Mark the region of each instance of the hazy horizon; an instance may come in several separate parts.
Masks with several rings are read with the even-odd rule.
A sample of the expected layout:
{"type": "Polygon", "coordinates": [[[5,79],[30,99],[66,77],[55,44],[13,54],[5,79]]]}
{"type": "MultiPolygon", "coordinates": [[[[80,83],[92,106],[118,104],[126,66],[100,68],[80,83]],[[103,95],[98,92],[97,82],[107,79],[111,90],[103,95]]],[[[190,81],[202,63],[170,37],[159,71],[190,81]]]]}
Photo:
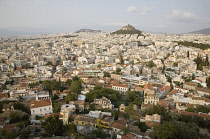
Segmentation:
{"type": "Polygon", "coordinates": [[[106,31],[115,31],[127,24],[131,24],[137,29],[144,31],[168,33],[185,33],[210,27],[210,0],[204,0],[200,1],[196,0],[184,0],[186,1],[179,0],[175,1],[161,0],[157,0],[153,1],[149,0],[117,0],[113,1],[109,0],[104,1],[94,0],[87,1],[85,0],[20,0],[0,0],[0,16],[1,20],[0,25],[0,29],[10,32],[29,33],[68,33],[77,31],[77,30],[85,28],[106,31]]]}

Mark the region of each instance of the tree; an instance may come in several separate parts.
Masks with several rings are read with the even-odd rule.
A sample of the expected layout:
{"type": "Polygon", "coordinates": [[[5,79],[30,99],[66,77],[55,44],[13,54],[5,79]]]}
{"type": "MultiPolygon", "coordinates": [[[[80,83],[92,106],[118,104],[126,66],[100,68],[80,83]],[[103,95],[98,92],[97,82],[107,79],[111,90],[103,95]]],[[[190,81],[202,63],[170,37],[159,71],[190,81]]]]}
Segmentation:
{"type": "Polygon", "coordinates": [[[156,66],[152,60],[150,60],[146,65],[146,66],[151,67],[152,67],[156,66]]]}
{"type": "Polygon", "coordinates": [[[205,62],[205,66],[209,66],[209,59],[207,54],[206,57],[204,64],[205,62]]]}
{"type": "Polygon", "coordinates": [[[177,67],[178,66],[178,62],[174,62],[173,65],[173,67],[177,67]]]}
{"type": "Polygon", "coordinates": [[[128,126],[126,126],[122,129],[121,130],[125,136],[127,134],[131,131],[130,128],[128,126]]]}
{"type": "Polygon", "coordinates": [[[111,77],[110,73],[105,71],[102,73],[104,73],[104,77],[111,77]]]}
{"type": "Polygon", "coordinates": [[[76,80],[71,83],[70,88],[72,92],[79,93],[79,92],[82,88],[81,82],[78,80],[76,80]]]}
{"type": "Polygon", "coordinates": [[[3,135],[0,136],[4,138],[2,139],[12,139],[16,138],[17,134],[16,136],[15,132],[9,131],[7,131],[3,130],[5,131],[3,135]]]}
{"type": "Polygon", "coordinates": [[[121,71],[121,69],[119,68],[118,69],[117,67],[116,72],[118,75],[121,71]]]}
{"type": "Polygon", "coordinates": [[[46,120],[42,122],[42,125],[45,130],[45,135],[49,137],[52,137],[53,135],[58,136],[62,136],[62,135],[64,132],[63,122],[60,120],[59,121],[59,117],[57,115],[55,116],[49,116],[46,120]]]}
{"type": "Polygon", "coordinates": [[[120,55],[120,64],[124,64],[124,60],[122,55],[120,55]]]}
{"type": "Polygon", "coordinates": [[[67,71],[68,69],[65,67],[63,67],[62,70],[62,75],[64,75],[67,71]]]}
{"type": "Polygon", "coordinates": [[[106,98],[111,100],[111,102],[116,103],[117,103],[117,100],[118,102],[121,96],[119,92],[112,89],[107,88],[103,88],[103,87],[99,85],[95,87],[94,88],[94,89],[90,91],[90,92],[86,94],[86,101],[90,102],[90,103],[94,101],[94,99],[98,99],[104,97],[102,96],[106,97],[106,98]]]}
{"type": "Polygon", "coordinates": [[[29,114],[30,114],[30,110],[26,108],[24,104],[17,102],[13,104],[14,109],[16,110],[20,110],[29,114]]]}
{"type": "Polygon", "coordinates": [[[173,121],[173,123],[177,131],[178,131],[176,137],[179,139],[198,139],[199,137],[199,127],[194,123],[186,123],[178,121],[173,121]]]}
{"type": "Polygon", "coordinates": [[[144,114],[147,115],[158,114],[164,116],[166,113],[166,109],[163,107],[159,105],[155,105],[146,109],[145,110],[144,114]]]}
{"type": "Polygon", "coordinates": [[[26,113],[19,110],[15,110],[11,111],[8,111],[3,113],[7,116],[6,117],[10,119],[9,123],[13,123],[22,122],[29,120],[29,115],[26,113]]]}
{"type": "Polygon", "coordinates": [[[22,139],[29,139],[30,135],[30,131],[24,130],[22,131],[21,132],[19,138],[22,139]]]}
{"type": "Polygon", "coordinates": [[[74,76],[72,79],[72,81],[81,81],[79,77],[78,76],[74,76]]]}
{"type": "Polygon", "coordinates": [[[63,90],[63,86],[61,82],[60,81],[52,80],[47,80],[43,82],[43,84],[50,93],[52,93],[52,90],[62,91],[63,90]]]}
{"type": "Polygon", "coordinates": [[[61,108],[61,103],[57,102],[58,101],[53,101],[53,112],[56,113],[60,112],[61,108]]]}
{"type": "Polygon", "coordinates": [[[52,62],[48,61],[45,65],[46,66],[53,66],[52,62]]]}
{"type": "Polygon", "coordinates": [[[67,79],[65,83],[66,86],[70,86],[72,82],[72,80],[71,79],[67,79]]]}
{"type": "Polygon", "coordinates": [[[177,134],[177,130],[173,123],[171,122],[164,122],[164,123],[158,126],[154,127],[154,130],[153,135],[154,135],[156,139],[170,139],[175,138],[175,137],[177,134]]]}
{"type": "Polygon", "coordinates": [[[196,79],[195,78],[195,74],[193,72],[192,76],[192,80],[196,79]]]}
{"type": "Polygon", "coordinates": [[[128,91],[126,92],[127,96],[127,100],[128,98],[131,102],[137,97],[137,93],[134,91],[128,91]]]}
{"type": "Polygon", "coordinates": [[[190,52],[188,50],[187,52],[187,56],[189,59],[190,56],[190,52]]]}
{"type": "Polygon", "coordinates": [[[77,100],[77,94],[72,92],[68,92],[66,98],[66,102],[73,101],[77,100]]]}
{"type": "Polygon", "coordinates": [[[145,124],[147,123],[144,122],[136,122],[135,121],[134,126],[138,126],[138,128],[142,131],[140,132],[145,132],[148,131],[146,130],[150,128],[145,124]]]}
{"type": "Polygon", "coordinates": [[[209,89],[210,87],[210,78],[209,76],[206,80],[207,86],[209,89]]]}
{"type": "Polygon", "coordinates": [[[106,133],[100,129],[95,129],[97,130],[93,130],[91,133],[91,134],[96,136],[97,138],[101,138],[102,139],[106,137],[106,133]]]}
{"type": "Polygon", "coordinates": [[[31,66],[28,62],[25,66],[26,69],[30,68],[31,66]]]}
{"type": "Polygon", "coordinates": [[[137,104],[135,105],[140,106],[143,100],[139,97],[136,97],[133,102],[133,104],[137,104]]]}
{"type": "Polygon", "coordinates": [[[65,126],[66,132],[66,133],[69,137],[71,135],[72,136],[73,135],[76,139],[78,135],[78,132],[75,124],[71,123],[65,126]]]}
{"type": "Polygon", "coordinates": [[[35,88],[34,87],[39,85],[40,84],[37,80],[37,82],[30,83],[27,85],[31,88],[35,88]]]}

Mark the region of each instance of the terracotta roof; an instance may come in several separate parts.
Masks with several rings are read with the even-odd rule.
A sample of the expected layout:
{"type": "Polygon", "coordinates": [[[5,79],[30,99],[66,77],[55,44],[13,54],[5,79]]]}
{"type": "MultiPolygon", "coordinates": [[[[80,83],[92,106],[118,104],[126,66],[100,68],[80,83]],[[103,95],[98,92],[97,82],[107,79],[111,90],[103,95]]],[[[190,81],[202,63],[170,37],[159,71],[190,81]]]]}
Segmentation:
{"type": "Polygon", "coordinates": [[[161,124],[159,123],[158,123],[150,121],[146,121],[146,123],[150,128],[156,126],[161,124]]]}
{"type": "Polygon", "coordinates": [[[154,90],[153,86],[154,87],[152,84],[145,84],[144,86],[144,90],[149,89],[150,90],[154,90]]]}
{"type": "Polygon", "coordinates": [[[150,104],[142,104],[141,107],[152,107],[154,105],[150,104]]]}
{"type": "Polygon", "coordinates": [[[166,95],[172,95],[178,93],[178,90],[173,89],[166,95]]]}
{"type": "Polygon", "coordinates": [[[125,135],[123,134],[119,134],[121,137],[121,139],[135,139],[136,135],[129,133],[125,135]]]}
{"type": "Polygon", "coordinates": [[[157,104],[166,108],[168,108],[168,105],[165,100],[161,100],[157,102],[157,104]]]}
{"type": "Polygon", "coordinates": [[[171,89],[171,87],[169,86],[164,86],[158,89],[161,91],[167,91],[171,89]]]}
{"type": "Polygon", "coordinates": [[[202,91],[203,92],[210,93],[210,89],[205,88],[197,87],[197,91],[202,91]]]}
{"type": "Polygon", "coordinates": [[[204,118],[210,119],[210,115],[203,113],[197,113],[184,111],[175,111],[175,112],[186,115],[195,116],[195,115],[200,116],[204,118]]]}
{"type": "Polygon", "coordinates": [[[107,88],[112,88],[112,85],[106,84],[104,84],[104,87],[107,88]]]}
{"type": "Polygon", "coordinates": [[[145,90],[141,87],[135,87],[135,91],[142,91],[145,90]]]}
{"type": "Polygon", "coordinates": [[[0,94],[0,98],[7,98],[7,95],[5,94],[0,94]]]}
{"type": "Polygon", "coordinates": [[[126,126],[127,122],[127,120],[121,119],[122,120],[117,120],[114,122],[113,122],[111,126],[114,128],[121,129],[122,129],[126,126]]]}
{"type": "Polygon", "coordinates": [[[50,99],[48,99],[46,100],[32,101],[30,107],[30,108],[34,108],[48,106],[52,105],[52,104],[50,99]]]}
{"type": "Polygon", "coordinates": [[[128,85],[120,84],[113,84],[113,86],[122,87],[126,87],[127,89],[128,85]]]}
{"type": "Polygon", "coordinates": [[[45,119],[51,116],[56,116],[56,115],[60,117],[58,118],[62,118],[64,116],[59,113],[53,113],[51,114],[46,114],[44,117],[45,119]]]}

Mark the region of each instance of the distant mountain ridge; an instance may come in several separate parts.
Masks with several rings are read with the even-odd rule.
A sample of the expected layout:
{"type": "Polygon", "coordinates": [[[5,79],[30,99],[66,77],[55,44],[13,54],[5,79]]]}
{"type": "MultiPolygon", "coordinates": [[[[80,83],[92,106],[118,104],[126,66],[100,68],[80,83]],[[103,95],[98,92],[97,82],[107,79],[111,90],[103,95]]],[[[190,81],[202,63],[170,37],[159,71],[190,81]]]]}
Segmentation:
{"type": "Polygon", "coordinates": [[[205,28],[207,29],[202,29],[197,31],[189,32],[189,34],[209,34],[210,36],[210,28],[205,28]]]}
{"type": "Polygon", "coordinates": [[[93,33],[97,33],[101,32],[101,30],[97,30],[87,29],[81,29],[75,32],[75,33],[88,32],[93,33]]]}
{"type": "Polygon", "coordinates": [[[112,34],[138,34],[140,37],[142,35],[142,31],[140,31],[134,28],[132,25],[129,24],[125,26],[121,28],[121,29],[111,33],[112,34]]]}

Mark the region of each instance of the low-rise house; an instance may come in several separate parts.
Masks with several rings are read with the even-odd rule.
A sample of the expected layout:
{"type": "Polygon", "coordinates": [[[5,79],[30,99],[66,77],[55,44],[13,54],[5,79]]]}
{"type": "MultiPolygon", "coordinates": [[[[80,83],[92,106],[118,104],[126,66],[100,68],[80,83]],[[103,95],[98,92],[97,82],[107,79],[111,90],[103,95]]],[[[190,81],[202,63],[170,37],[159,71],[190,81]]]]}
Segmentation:
{"type": "Polygon", "coordinates": [[[93,125],[95,125],[96,118],[85,116],[77,116],[74,120],[74,124],[76,125],[83,126],[88,124],[93,125]]]}
{"type": "Polygon", "coordinates": [[[197,87],[197,89],[196,90],[199,95],[203,96],[208,95],[206,96],[210,95],[210,89],[206,88],[197,87]]]}
{"type": "Polygon", "coordinates": [[[204,105],[205,103],[205,99],[201,97],[192,97],[189,103],[192,104],[204,105]]]}
{"type": "Polygon", "coordinates": [[[53,111],[51,99],[48,99],[44,100],[32,101],[30,106],[31,114],[32,116],[36,116],[36,115],[40,116],[44,116],[45,114],[49,114],[53,113],[53,111]]]}
{"type": "Polygon", "coordinates": [[[185,82],[183,88],[192,90],[196,90],[197,88],[198,83],[194,82],[185,82]]]}
{"type": "Polygon", "coordinates": [[[96,127],[109,128],[111,128],[111,125],[114,121],[114,116],[110,116],[104,115],[102,116],[98,119],[96,119],[96,127]]]}
{"type": "Polygon", "coordinates": [[[111,116],[111,112],[107,112],[97,111],[91,111],[87,114],[84,115],[87,116],[95,118],[98,118],[104,115],[111,116]]]}
{"type": "Polygon", "coordinates": [[[118,91],[123,94],[125,94],[126,91],[129,91],[129,86],[128,85],[120,84],[113,84],[112,87],[112,89],[118,91]]]}
{"type": "Polygon", "coordinates": [[[139,120],[141,121],[139,122],[146,122],[147,121],[159,123],[161,122],[161,116],[158,114],[154,114],[152,115],[147,115],[139,120]]]}
{"type": "Polygon", "coordinates": [[[111,109],[111,111],[114,107],[114,106],[111,102],[110,100],[105,97],[100,98],[102,99],[95,99],[93,103],[96,105],[98,105],[102,107],[104,109],[111,109]]]}
{"type": "Polygon", "coordinates": [[[69,117],[75,112],[76,108],[74,104],[63,104],[65,105],[61,105],[61,109],[60,114],[61,115],[63,116],[60,118],[63,122],[63,124],[68,124],[69,122],[69,117]]]}
{"type": "Polygon", "coordinates": [[[76,101],[69,101],[69,103],[71,103],[75,105],[76,109],[80,112],[84,111],[85,107],[85,101],[83,100],[78,100],[76,101]]]}
{"type": "Polygon", "coordinates": [[[121,131],[125,126],[126,128],[127,123],[127,120],[123,119],[118,120],[114,121],[111,125],[111,127],[113,131],[113,132],[117,133],[121,131]]]}

